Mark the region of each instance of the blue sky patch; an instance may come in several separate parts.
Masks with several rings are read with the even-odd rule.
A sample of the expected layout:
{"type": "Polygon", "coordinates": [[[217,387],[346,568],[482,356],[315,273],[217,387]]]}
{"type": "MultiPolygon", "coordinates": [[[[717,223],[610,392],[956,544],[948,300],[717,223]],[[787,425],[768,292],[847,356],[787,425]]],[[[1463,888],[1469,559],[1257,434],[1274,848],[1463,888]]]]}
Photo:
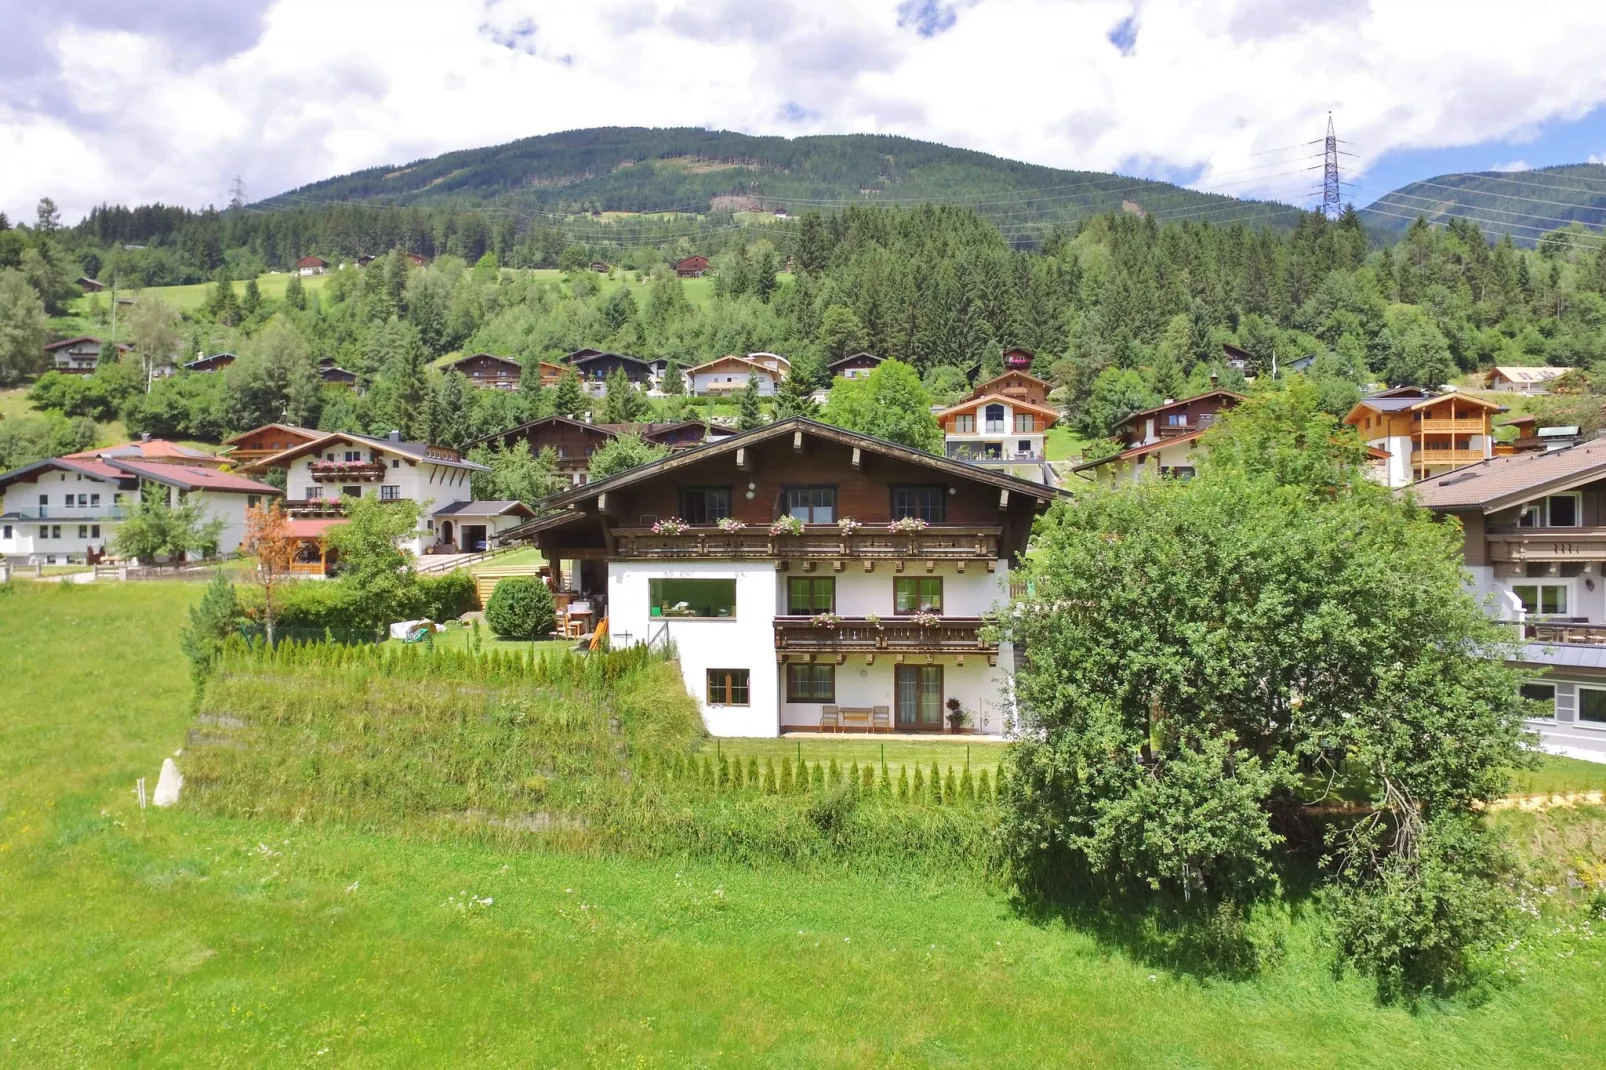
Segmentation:
{"type": "Polygon", "coordinates": [[[1124,55],[1132,54],[1137,39],[1138,29],[1134,16],[1128,16],[1115,25],[1106,35],[1108,39],[1124,55]]]}
{"type": "Polygon", "coordinates": [[[954,8],[937,0],[903,0],[898,9],[898,25],[902,27],[913,26],[920,36],[933,37],[952,27],[957,19],[954,8]]]}

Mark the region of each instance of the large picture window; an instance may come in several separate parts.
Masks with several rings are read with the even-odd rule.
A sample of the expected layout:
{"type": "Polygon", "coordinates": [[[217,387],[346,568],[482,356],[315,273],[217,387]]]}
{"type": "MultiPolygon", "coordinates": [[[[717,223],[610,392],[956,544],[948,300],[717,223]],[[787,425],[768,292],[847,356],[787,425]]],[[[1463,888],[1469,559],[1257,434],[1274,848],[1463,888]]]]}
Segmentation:
{"type": "Polygon", "coordinates": [[[749,691],[749,669],[711,668],[706,671],[706,700],[709,705],[734,706],[750,706],[749,691]]]}
{"type": "Polygon", "coordinates": [[[899,615],[910,615],[919,612],[941,613],[943,608],[943,582],[941,577],[899,577],[894,579],[895,613],[899,615]]]}
{"type": "Polygon", "coordinates": [[[835,611],[835,577],[788,577],[788,614],[793,615],[810,615],[835,611]]]}
{"type": "Polygon", "coordinates": [[[834,680],[835,665],[827,663],[789,663],[787,667],[787,702],[816,702],[829,703],[835,701],[834,680]]]}
{"type": "Polygon", "coordinates": [[[1555,688],[1554,684],[1536,683],[1525,683],[1520,686],[1520,697],[1526,701],[1542,703],[1544,708],[1540,716],[1555,717],[1555,688]]]}
{"type": "Polygon", "coordinates": [[[1526,613],[1548,616],[1559,616],[1568,614],[1568,586],[1564,584],[1514,584],[1511,589],[1521,602],[1526,613]]]}
{"type": "Polygon", "coordinates": [[[1578,690],[1578,718],[1583,721],[1598,722],[1606,722],[1606,690],[1581,687],[1578,690]]]}
{"type": "Polygon", "coordinates": [[[731,515],[731,490],[727,487],[684,488],[680,494],[681,518],[692,524],[712,524],[731,515]]]}
{"type": "Polygon", "coordinates": [[[736,614],[736,580],[730,579],[708,578],[649,579],[650,616],[668,618],[734,618],[736,614]]]}
{"type": "Polygon", "coordinates": [[[943,523],[946,498],[945,487],[941,485],[906,485],[891,487],[893,519],[914,517],[933,523],[943,523]]]}
{"type": "Polygon", "coordinates": [[[807,523],[822,524],[834,523],[836,519],[836,491],[834,487],[796,487],[785,490],[786,513],[807,523]]]}

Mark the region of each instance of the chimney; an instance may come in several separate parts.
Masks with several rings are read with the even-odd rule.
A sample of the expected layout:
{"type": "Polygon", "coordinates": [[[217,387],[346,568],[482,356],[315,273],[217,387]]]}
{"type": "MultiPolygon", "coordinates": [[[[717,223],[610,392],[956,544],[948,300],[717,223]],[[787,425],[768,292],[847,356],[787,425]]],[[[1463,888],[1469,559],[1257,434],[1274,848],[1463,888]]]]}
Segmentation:
{"type": "Polygon", "coordinates": [[[150,441],[152,435],[148,432],[143,432],[145,433],[141,433],[141,441],[146,442],[150,441]]]}
{"type": "Polygon", "coordinates": [[[401,442],[401,431],[393,429],[388,434],[388,440],[392,442],[401,442]]]}
{"type": "Polygon", "coordinates": [[[1167,396],[1164,400],[1163,404],[1167,406],[1174,404],[1175,399],[1167,396]]]}
{"type": "Polygon", "coordinates": [[[1218,374],[1212,372],[1209,377],[1210,385],[1212,389],[1216,388],[1218,386],[1219,378],[1218,374]]]}

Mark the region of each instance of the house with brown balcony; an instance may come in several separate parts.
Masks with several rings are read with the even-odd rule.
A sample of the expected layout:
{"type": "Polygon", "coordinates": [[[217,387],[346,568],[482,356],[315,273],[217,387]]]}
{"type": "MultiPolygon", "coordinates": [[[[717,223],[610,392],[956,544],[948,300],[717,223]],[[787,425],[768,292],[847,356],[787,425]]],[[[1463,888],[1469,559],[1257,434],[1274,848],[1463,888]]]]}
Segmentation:
{"type": "Polygon", "coordinates": [[[1533,675],[1523,692],[1544,703],[1545,713],[1533,723],[1548,747],[1606,754],[1606,440],[1597,439],[1567,448],[1501,455],[1418,481],[1402,491],[1430,510],[1460,522],[1469,585],[1497,619],[1508,621],[1525,642],[1520,664],[1533,675]]]}
{"type": "Polygon", "coordinates": [[[709,731],[726,736],[772,736],[787,730],[949,731],[950,700],[967,715],[969,731],[1001,736],[1007,731],[1013,651],[986,624],[1009,604],[1009,574],[1026,547],[1033,521],[1060,493],[1050,487],[795,416],[555,495],[541,503],[549,512],[506,536],[531,540],[553,565],[555,583],[602,607],[614,643],[674,643],[688,690],[699,699],[709,731]]]}
{"type": "Polygon", "coordinates": [[[1345,423],[1357,429],[1364,443],[1389,455],[1377,470],[1377,478],[1387,486],[1398,487],[1496,456],[1492,421],[1495,414],[1507,411],[1501,404],[1457,391],[1438,393],[1414,387],[1403,387],[1364,397],[1344,418],[1345,423]]]}
{"type": "Polygon", "coordinates": [[[504,449],[523,448],[535,456],[549,448],[553,451],[559,472],[574,486],[587,482],[591,456],[599,449],[620,435],[633,432],[647,442],[677,450],[690,449],[710,439],[726,437],[736,432],[732,429],[706,424],[699,420],[633,424],[593,423],[559,415],[538,418],[471,442],[469,448],[480,445],[504,449]]]}
{"type": "Polygon", "coordinates": [[[323,436],[325,432],[288,424],[271,423],[235,435],[223,440],[220,456],[233,467],[245,467],[271,456],[313,441],[323,436]]]}
{"type": "Polygon", "coordinates": [[[445,374],[455,371],[465,376],[473,387],[507,390],[518,390],[523,366],[513,359],[482,352],[461,357],[440,366],[440,371],[445,374]]]}
{"type": "Polygon", "coordinates": [[[1223,389],[1215,389],[1191,397],[1166,400],[1160,405],[1134,413],[1117,426],[1112,436],[1123,447],[1115,453],[1078,464],[1071,470],[1087,478],[1119,484],[1131,483],[1147,474],[1190,479],[1197,469],[1196,451],[1201,437],[1214,425],[1220,413],[1235,406],[1243,400],[1242,395],[1223,389]]]}

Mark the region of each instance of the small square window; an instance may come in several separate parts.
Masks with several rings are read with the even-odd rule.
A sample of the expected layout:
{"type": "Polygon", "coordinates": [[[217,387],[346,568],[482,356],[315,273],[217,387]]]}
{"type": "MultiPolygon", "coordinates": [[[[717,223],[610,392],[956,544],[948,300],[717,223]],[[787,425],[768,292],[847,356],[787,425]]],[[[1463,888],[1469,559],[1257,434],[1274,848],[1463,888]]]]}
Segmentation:
{"type": "Polygon", "coordinates": [[[381,485],[379,499],[386,501],[393,501],[400,500],[400,488],[396,485],[381,485]]]}
{"type": "Polygon", "coordinates": [[[787,702],[816,702],[829,703],[835,701],[834,682],[835,665],[827,663],[788,663],[787,668],[787,702]]]}
{"type": "Polygon", "coordinates": [[[894,519],[919,518],[931,523],[942,523],[944,519],[945,501],[945,487],[941,485],[892,486],[892,513],[894,519]]]}
{"type": "Polygon", "coordinates": [[[895,615],[912,615],[918,612],[942,613],[943,603],[942,577],[898,577],[894,579],[895,595],[895,615]]]}
{"type": "Polygon", "coordinates": [[[101,503],[101,496],[98,492],[90,495],[90,502],[91,506],[98,507],[101,503]]]}
{"type": "Polygon", "coordinates": [[[79,525],[78,536],[79,539],[88,539],[88,525],[79,525]]]}
{"type": "Polygon", "coordinates": [[[709,705],[742,706],[749,706],[749,669],[737,669],[712,668],[706,671],[707,701],[709,705]]]}
{"type": "Polygon", "coordinates": [[[1539,716],[1554,717],[1555,707],[1555,686],[1551,684],[1535,683],[1525,683],[1520,686],[1520,697],[1526,701],[1544,703],[1544,711],[1539,716]]]}
{"type": "Polygon", "coordinates": [[[13,529],[11,525],[5,525],[3,528],[3,537],[8,540],[13,538],[13,529]]]}

